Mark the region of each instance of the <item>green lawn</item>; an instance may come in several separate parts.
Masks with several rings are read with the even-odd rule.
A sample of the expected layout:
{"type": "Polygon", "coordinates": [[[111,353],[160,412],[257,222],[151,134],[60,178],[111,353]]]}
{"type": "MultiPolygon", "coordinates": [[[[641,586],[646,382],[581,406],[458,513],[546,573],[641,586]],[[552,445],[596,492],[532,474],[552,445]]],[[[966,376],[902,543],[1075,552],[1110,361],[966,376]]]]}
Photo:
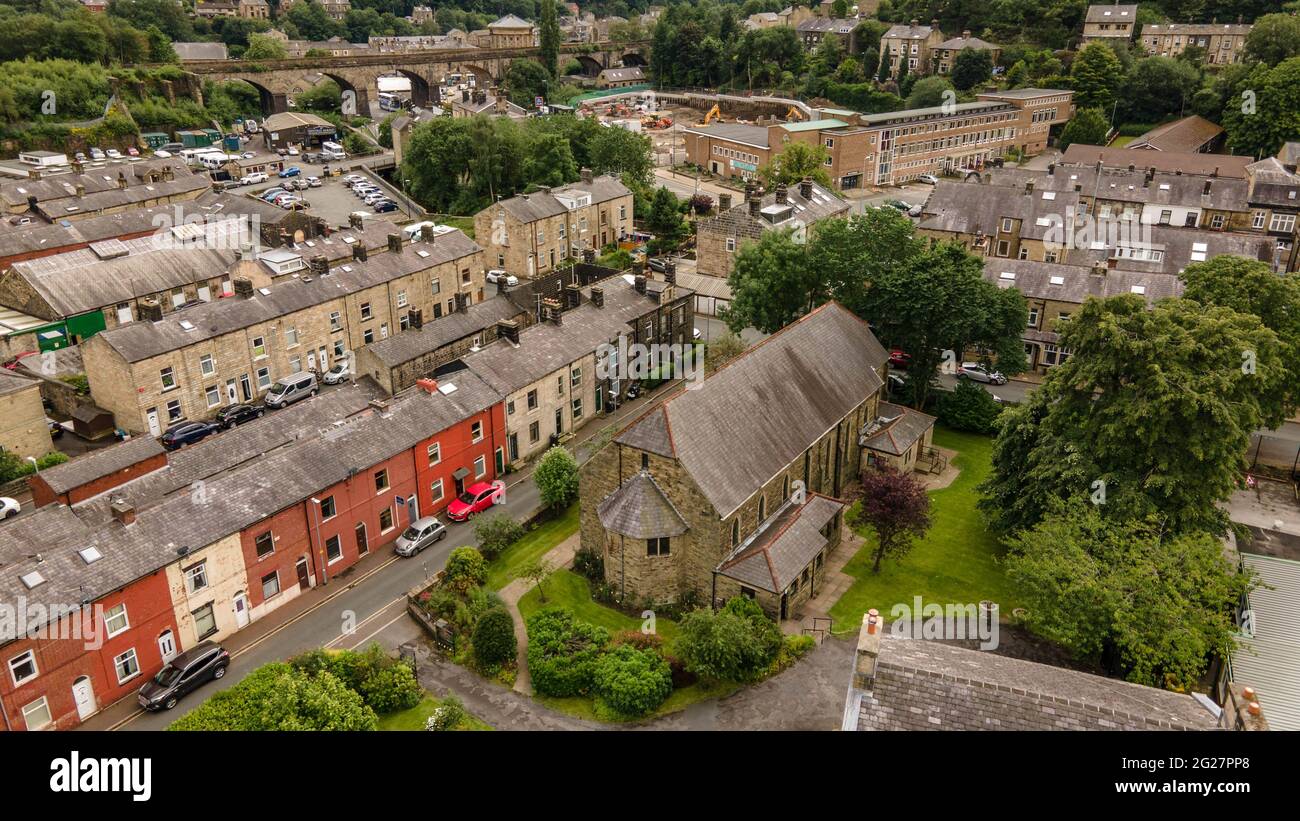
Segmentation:
{"type": "MultiPolygon", "coordinates": [[[[534,613],[546,607],[557,606],[572,611],[579,620],[603,627],[612,634],[626,630],[641,630],[642,620],[593,601],[590,595],[590,588],[586,579],[570,570],[557,570],[545,581],[546,602],[542,602],[536,586],[527,592],[518,603],[519,610],[525,621],[534,613]]],[[[671,643],[677,636],[677,624],[664,618],[656,618],[656,632],[663,636],[666,642],[671,643]]]]}
{"type": "MultiPolygon", "coordinates": [[[[407,710],[379,717],[378,729],[382,731],[425,731],[425,721],[442,702],[427,694],[416,706],[407,710]]],[[[493,729],[490,725],[467,713],[455,731],[487,731],[493,729]]]]}
{"type": "Polygon", "coordinates": [[[859,531],[868,541],[843,569],[857,580],[831,609],[837,633],[857,631],[863,613],[873,607],[887,617],[895,603],[912,603],[914,596],[921,596],[926,603],[977,603],[984,598],[998,602],[1006,614],[1019,604],[997,558],[999,547],[996,538],[986,530],[981,513],[975,507],[978,496],[976,488],[991,471],[991,438],[936,427],[933,444],[960,452],[954,462],[961,472],[950,486],[932,493],[932,527],[923,539],[917,541],[910,552],[900,559],[885,559],[879,574],[872,574],[871,550],[874,540],[868,529],[859,531]]]}
{"type": "Polygon", "coordinates": [[[499,590],[512,580],[521,576],[523,569],[540,558],[567,538],[577,532],[579,524],[579,510],[576,502],[559,518],[551,519],[527,534],[490,563],[488,570],[487,589],[499,590]]]}

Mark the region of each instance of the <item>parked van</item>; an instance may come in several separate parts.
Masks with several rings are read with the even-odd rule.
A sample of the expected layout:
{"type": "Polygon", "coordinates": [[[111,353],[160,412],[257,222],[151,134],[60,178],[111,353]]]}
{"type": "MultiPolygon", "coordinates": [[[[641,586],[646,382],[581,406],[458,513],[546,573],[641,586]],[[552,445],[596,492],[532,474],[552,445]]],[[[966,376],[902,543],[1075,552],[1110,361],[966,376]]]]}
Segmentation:
{"type": "Polygon", "coordinates": [[[217,170],[232,159],[226,153],[215,152],[201,155],[198,158],[203,167],[209,170],[217,170]]]}
{"type": "Polygon", "coordinates": [[[319,390],[315,376],[310,373],[302,373],[277,380],[270,388],[264,398],[265,405],[270,408],[281,409],[292,403],[316,394],[319,390]]]}

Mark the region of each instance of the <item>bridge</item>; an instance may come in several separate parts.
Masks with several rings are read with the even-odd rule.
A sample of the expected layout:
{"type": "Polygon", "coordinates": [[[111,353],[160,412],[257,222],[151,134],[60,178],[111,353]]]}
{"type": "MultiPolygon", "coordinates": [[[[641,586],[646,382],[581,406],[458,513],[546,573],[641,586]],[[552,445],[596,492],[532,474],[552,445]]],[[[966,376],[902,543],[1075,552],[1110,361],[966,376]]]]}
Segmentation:
{"type": "MultiPolygon", "coordinates": [[[[205,80],[246,82],[258,91],[263,112],[267,115],[287,111],[289,98],[311,87],[306,75],[322,74],[337,83],[358,114],[368,115],[371,91],[377,92],[378,76],[399,74],[411,80],[412,103],[423,108],[437,102],[444,76],[454,73],[474,74],[479,88],[501,81],[511,61],[540,57],[540,48],[473,48],[433,49],[337,57],[305,57],[280,60],[245,61],[241,60],[183,62],[182,66],[192,78],[190,93],[202,104],[202,85],[205,80]]],[[[594,75],[604,68],[647,65],[650,41],[626,43],[562,44],[560,50],[560,60],[575,59],[583,66],[584,73],[594,75]]]]}

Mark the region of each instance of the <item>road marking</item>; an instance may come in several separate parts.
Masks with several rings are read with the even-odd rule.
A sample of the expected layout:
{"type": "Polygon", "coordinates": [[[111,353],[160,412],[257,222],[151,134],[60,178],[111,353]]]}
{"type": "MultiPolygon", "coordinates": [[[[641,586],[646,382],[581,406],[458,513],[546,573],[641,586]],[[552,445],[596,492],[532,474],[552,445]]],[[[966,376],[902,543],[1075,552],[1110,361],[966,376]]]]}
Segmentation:
{"type": "Polygon", "coordinates": [[[341,641],[353,635],[362,627],[381,615],[395,604],[405,600],[407,596],[403,595],[383,605],[356,625],[352,631],[345,631],[338,634],[323,646],[325,649],[329,649],[341,641]]]}
{"type": "Polygon", "coordinates": [[[383,632],[389,627],[399,621],[404,619],[407,615],[404,608],[398,615],[393,618],[364,638],[352,645],[350,649],[355,650],[375,637],[383,632]]]}

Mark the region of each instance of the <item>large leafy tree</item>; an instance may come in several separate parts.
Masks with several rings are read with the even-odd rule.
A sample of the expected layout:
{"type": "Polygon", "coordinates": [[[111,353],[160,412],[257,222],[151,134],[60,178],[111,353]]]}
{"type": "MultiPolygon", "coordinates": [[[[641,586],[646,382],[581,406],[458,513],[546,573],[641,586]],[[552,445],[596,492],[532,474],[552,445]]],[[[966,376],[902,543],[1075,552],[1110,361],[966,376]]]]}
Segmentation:
{"type": "Polygon", "coordinates": [[[957,89],[966,90],[988,81],[992,75],[993,63],[991,52],[984,49],[964,49],[958,55],[954,62],[951,74],[953,84],[957,89]]]}
{"type": "Polygon", "coordinates": [[[915,83],[907,100],[907,108],[919,108],[938,107],[944,103],[948,92],[953,92],[951,99],[955,100],[955,90],[953,84],[946,78],[938,76],[924,77],[915,83]]]}
{"type": "Polygon", "coordinates": [[[1075,143],[1094,145],[1104,145],[1110,127],[1104,112],[1097,108],[1083,108],[1077,110],[1075,116],[1069,120],[1062,132],[1058,147],[1064,149],[1075,143]]]}
{"type": "Polygon", "coordinates": [[[790,232],[766,231],[757,243],[742,245],[736,254],[729,282],[733,297],[724,317],[730,329],[735,333],[752,326],[765,333],[773,333],[816,306],[820,294],[824,292],[824,282],[808,261],[808,250],[805,245],[796,242],[790,232]]]}
{"type": "Polygon", "coordinates": [[[910,550],[914,539],[923,536],[931,525],[930,498],[924,487],[918,480],[891,467],[867,469],[860,477],[861,497],[857,515],[861,521],[869,525],[877,536],[872,551],[872,573],[879,573],[884,558],[901,558],[910,550]]]}
{"type": "Polygon", "coordinates": [[[559,186],[578,179],[578,169],[568,140],[559,134],[540,134],[532,143],[524,164],[526,177],[534,184],[553,187],[559,186]]]}
{"type": "Polygon", "coordinates": [[[170,725],[170,730],[241,731],[360,731],[377,729],[377,716],[359,692],[350,688],[332,673],[325,671],[313,675],[284,663],[272,663],[257,669],[232,688],[218,693],[190,713],[170,725]]]}
{"type": "Polygon", "coordinates": [[[1228,134],[1228,146],[1236,153],[1262,157],[1275,155],[1286,140],[1292,140],[1300,131],[1300,57],[1291,57],[1271,69],[1262,64],[1255,65],[1248,73],[1239,79],[1232,96],[1227,99],[1223,112],[1222,123],[1228,134]]]}
{"type": "Polygon", "coordinates": [[[249,45],[242,56],[247,60],[283,59],[287,58],[287,51],[283,43],[267,34],[255,33],[249,36],[249,45]]]}
{"type": "Polygon", "coordinates": [[[1110,46],[1100,43],[1089,43],[1077,54],[1071,67],[1070,77],[1074,91],[1074,101],[1079,108],[1099,108],[1109,111],[1116,99],[1123,78],[1122,63],[1110,46]]]}
{"type": "Polygon", "coordinates": [[[562,510],[577,498],[579,483],[578,466],[573,454],[561,446],[555,446],[546,451],[541,458],[533,474],[543,504],[553,509],[562,510]]]}
{"type": "Polygon", "coordinates": [[[1300,56],[1300,17],[1290,14],[1266,14],[1256,19],[1251,30],[1246,39],[1244,55],[1248,61],[1257,61],[1269,66],[1275,65],[1287,59],[1300,56]]]}
{"type": "Polygon", "coordinates": [[[1212,655],[1226,656],[1235,645],[1232,612],[1239,601],[1256,583],[1250,574],[1236,571],[1225,558],[1221,541],[1206,532],[1172,534],[1153,520],[1114,520],[1085,502],[1077,502],[1054,512],[1034,527],[1009,539],[1006,571],[1026,603],[1028,623],[1034,631],[1071,650],[1077,657],[1101,662],[1113,673],[1148,686],[1190,688],[1199,681],[1212,655]]]}
{"type": "Polygon", "coordinates": [[[993,472],[983,486],[980,505],[996,528],[1007,533],[1034,527],[1063,499],[1086,496],[1111,517],[1133,519],[1156,516],[1171,533],[1198,530],[1221,533],[1227,522],[1220,506],[1239,485],[1251,434],[1273,418],[1289,372],[1283,358],[1286,348],[1257,317],[1186,300],[1166,300],[1149,309],[1136,294],[1089,300],[1060,328],[1061,344],[1073,354],[1054,370],[1024,406],[1005,412],[993,452],[993,472]]]}
{"type": "Polygon", "coordinates": [[[812,179],[825,187],[831,187],[831,181],[825,169],[825,160],[828,155],[825,147],[820,144],[810,144],[802,142],[790,142],[770,162],[759,169],[760,176],[768,187],[774,187],[778,184],[793,184],[807,177],[812,179]]]}
{"type": "Polygon", "coordinates": [[[1156,122],[1169,115],[1181,113],[1201,85],[1201,72],[1198,66],[1185,61],[1159,56],[1152,56],[1134,62],[1124,82],[1120,106],[1127,121],[1145,123],[1156,122]]]}
{"type": "Polygon", "coordinates": [[[560,40],[560,31],[557,14],[556,0],[539,0],[538,5],[539,15],[538,32],[540,51],[540,61],[552,78],[557,77],[558,59],[560,40]]]}

